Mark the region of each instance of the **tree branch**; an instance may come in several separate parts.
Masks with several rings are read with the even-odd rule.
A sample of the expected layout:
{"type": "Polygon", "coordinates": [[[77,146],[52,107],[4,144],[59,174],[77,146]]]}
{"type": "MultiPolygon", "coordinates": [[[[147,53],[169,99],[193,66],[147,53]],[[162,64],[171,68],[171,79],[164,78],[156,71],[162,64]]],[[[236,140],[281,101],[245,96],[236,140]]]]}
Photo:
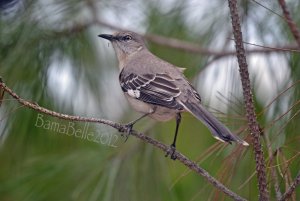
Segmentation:
{"type": "Polygon", "coordinates": [[[300,34],[298,29],[290,14],[290,13],[285,2],[285,0],[278,0],[281,7],[286,21],[290,29],[292,34],[296,41],[298,45],[298,48],[300,48],[300,34]]]}
{"type": "MultiPolygon", "coordinates": [[[[53,111],[47,109],[38,105],[37,103],[33,103],[24,99],[20,97],[8,87],[0,79],[0,88],[1,88],[20,103],[20,104],[25,106],[36,111],[55,117],[62,119],[74,121],[84,122],[88,122],[104,124],[112,127],[116,129],[120,132],[126,131],[125,125],[108,120],[95,118],[91,118],[71,115],[63,114],[53,111]]],[[[229,189],[224,185],[212,176],[205,170],[200,167],[194,162],[176,150],[175,155],[180,162],[186,166],[191,170],[202,176],[210,183],[218,189],[223,192],[230,197],[235,200],[242,201],[247,201],[229,189]]],[[[140,139],[146,143],[151,144],[156,147],[165,152],[170,148],[166,145],[142,133],[132,130],[131,135],[140,139]]]]}
{"type": "MultiPolygon", "coordinates": [[[[215,56],[219,58],[236,55],[236,51],[226,51],[222,50],[222,51],[213,50],[206,48],[201,47],[197,44],[185,41],[180,40],[175,38],[166,37],[154,34],[147,34],[143,36],[145,37],[144,38],[150,41],[163,46],[173,48],[187,52],[195,54],[199,54],[211,56],[215,56]]],[[[243,43],[254,46],[259,47],[257,48],[250,49],[246,51],[247,54],[260,53],[285,52],[292,51],[299,52],[298,47],[297,45],[289,45],[273,47],[269,47],[261,45],[251,44],[252,43],[243,42],[243,43]]],[[[120,28],[111,24],[104,22],[100,20],[96,20],[95,23],[96,24],[107,27],[114,30],[121,31],[125,31],[125,29],[120,28]]]]}
{"type": "Polygon", "coordinates": [[[299,170],[298,174],[293,182],[286,192],[284,193],[280,200],[281,201],[283,201],[288,200],[293,193],[295,189],[300,183],[300,172],[299,170]]]}
{"type": "Polygon", "coordinates": [[[232,22],[233,32],[238,62],[242,85],[247,119],[248,119],[248,124],[250,132],[251,132],[256,164],[256,168],[258,180],[259,194],[259,199],[265,201],[269,200],[269,196],[267,186],[266,174],[265,161],[263,153],[262,146],[260,140],[260,131],[256,116],[254,109],[253,99],[250,82],[245,50],[243,44],[243,39],[238,11],[237,6],[237,0],[228,0],[232,22]]]}
{"type": "MultiPolygon", "coordinates": [[[[204,48],[197,44],[173,38],[166,37],[154,34],[144,34],[144,38],[154,43],[167,47],[177,49],[182,51],[191,53],[196,54],[200,54],[210,56],[215,56],[215,60],[225,57],[237,55],[235,51],[227,50],[215,50],[204,48]]],[[[50,34],[51,32],[54,34],[49,37],[68,37],[72,34],[76,34],[84,31],[91,26],[95,25],[99,25],[107,27],[114,30],[120,31],[124,31],[125,29],[120,28],[105,22],[98,20],[88,22],[76,24],[70,27],[68,27],[62,30],[57,31],[48,30],[50,34]]],[[[299,48],[298,45],[292,44],[288,45],[271,47],[267,46],[250,43],[244,41],[243,43],[249,45],[257,47],[255,48],[249,49],[245,52],[248,54],[262,53],[267,54],[275,52],[281,53],[284,52],[299,52],[299,48]]]]}
{"type": "MultiPolygon", "coordinates": [[[[228,51],[221,50],[221,51],[204,48],[200,47],[200,45],[194,43],[188,42],[173,38],[169,38],[153,34],[146,34],[144,37],[152,42],[164,46],[177,49],[180,50],[191,53],[211,56],[215,56],[219,58],[231,56],[235,56],[236,55],[236,51],[226,50],[228,51]]],[[[292,45],[273,47],[269,47],[261,45],[257,45],[252,43],[245,42],[243,41],[244,44],[250,45],[258,47],[259,48],[253,48],[246,51],[247,54],[260,53],[284,52],[288,51],[292,51],[299,52],[298,49],[297,45],[292,45]]]]}

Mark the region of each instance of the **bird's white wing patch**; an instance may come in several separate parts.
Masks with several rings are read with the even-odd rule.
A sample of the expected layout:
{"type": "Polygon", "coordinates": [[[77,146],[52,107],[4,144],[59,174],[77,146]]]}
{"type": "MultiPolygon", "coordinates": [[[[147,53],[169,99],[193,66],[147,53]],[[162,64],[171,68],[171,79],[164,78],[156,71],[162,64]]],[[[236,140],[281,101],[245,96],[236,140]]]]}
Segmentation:
{"type": "Polygon", "coordinates": [[[130,96],[134,98],[139,98],[140,96],[140,91],[139,90],[135,90],[129,89],[127,92],[129,96],[130,96]]]}

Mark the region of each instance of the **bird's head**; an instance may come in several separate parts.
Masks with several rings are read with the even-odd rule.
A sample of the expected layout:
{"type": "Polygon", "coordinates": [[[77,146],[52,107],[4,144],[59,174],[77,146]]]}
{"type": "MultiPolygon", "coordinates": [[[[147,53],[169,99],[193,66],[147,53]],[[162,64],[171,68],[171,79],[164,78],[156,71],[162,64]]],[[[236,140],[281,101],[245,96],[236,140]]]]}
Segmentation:
{"type": "Polygon", "coordinates": [[[145,44],[143,40],[142,36],[139,35],[133,32],[125,31],[127,32],[119,32],[115,33],[112,35],[106,34],[102,34],[98,35],[98,36],[103,38],[109,40],[112,44],[119,59],[122,58],[129,56],[137,52],[138,52],[144,48],[145,48],[145,44]]]}

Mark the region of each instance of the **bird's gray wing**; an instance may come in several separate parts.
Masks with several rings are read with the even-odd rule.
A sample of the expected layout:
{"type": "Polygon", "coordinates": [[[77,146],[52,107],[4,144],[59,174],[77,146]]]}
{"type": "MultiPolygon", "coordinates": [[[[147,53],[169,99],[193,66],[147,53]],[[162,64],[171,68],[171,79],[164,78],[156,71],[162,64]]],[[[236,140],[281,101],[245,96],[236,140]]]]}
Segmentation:
{"type": "Polygon", "coordinates": [[[180,89],[175,85],[175,80],[166,74],[149,74],[137,75],[133,73],[129,74],[126,74],[122,71],[119,78],[122,90],[130,96],[134,98],[142,101],[148,103],[174,109],[182,110],[183,106],[175,100],[181,93],[180,89]]]}

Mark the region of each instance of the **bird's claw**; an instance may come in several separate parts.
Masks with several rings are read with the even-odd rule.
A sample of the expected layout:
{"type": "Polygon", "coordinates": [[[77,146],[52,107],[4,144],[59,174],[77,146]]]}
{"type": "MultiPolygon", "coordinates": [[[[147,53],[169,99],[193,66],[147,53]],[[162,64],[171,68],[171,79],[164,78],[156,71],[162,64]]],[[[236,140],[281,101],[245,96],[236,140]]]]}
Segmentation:
{"type": "Polygon", "coordinates": [[[119,130],[121,133],[122,131],[122,136],[126,137],[125,138],[125,142],[124,140],[125,143],[128,139],[128,138],[132,131],[133,125],[132,123],[129,123],[125,125],[120,129],[119,130]]]}
{"type": "Polygon", "coordinates": [[[171,156],[170,157],[172,160],[176,160],[177,158],[176,154],[175,153],[176,149],[175,145],[171,144],[173,145],[170,145],[170,146],[166,153],[165,157],[171,156]]]}

